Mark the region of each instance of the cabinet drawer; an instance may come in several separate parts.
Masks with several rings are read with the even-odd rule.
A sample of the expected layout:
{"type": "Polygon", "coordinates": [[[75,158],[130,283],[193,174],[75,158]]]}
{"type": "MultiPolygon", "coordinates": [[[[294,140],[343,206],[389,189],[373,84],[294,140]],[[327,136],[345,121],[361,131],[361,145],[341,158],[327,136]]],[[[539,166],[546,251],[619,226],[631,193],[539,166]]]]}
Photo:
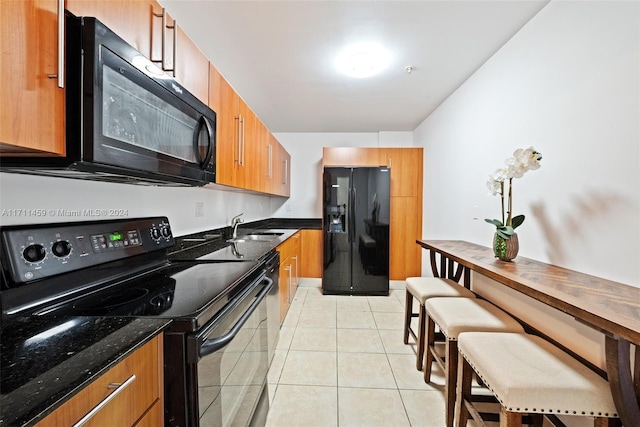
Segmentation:
{"type": "Polygon", "coordinates": [[[96,413],[86,422],[85,426],[103,426],[107,425],[132,426],[160,397],[160,382],[158,365],[161,359],[162,335],[156,337],[103,374],[71,398],[42,421],[36,425],[42,427],[66,425],[73,425],[97,407],[96,413]]]}

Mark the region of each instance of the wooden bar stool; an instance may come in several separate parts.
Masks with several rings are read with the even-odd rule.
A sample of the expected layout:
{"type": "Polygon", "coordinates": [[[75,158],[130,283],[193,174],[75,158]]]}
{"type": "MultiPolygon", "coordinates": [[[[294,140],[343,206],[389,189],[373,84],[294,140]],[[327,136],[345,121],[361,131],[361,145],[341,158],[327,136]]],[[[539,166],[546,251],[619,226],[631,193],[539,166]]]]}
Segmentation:
{"type": "Polygon", "coordinates": [[[521,333],[525,332],[521,324],[504,311],[485,300],[466,298],[430,298],[425,303],[425,309],[428,320],[426,332],[426,346],[424,356],[424,379],[427,384],[430,380],[433,361],[437,363],[445,374],[445,401],[446,427],[452,427],[454,423],[454,414],[458,360],[458,354],[457,337],[462,332],[474,331],[483,332],[506,332],[521,333]],[[435,344],[435,328],[436,324],[445,337],[445,345],[444,362],[436,351],[435,344]]]}
{"type": "Polygon", "coordinates": [[[474,371],[496,398],[500,405],[500,426],[509,427],[521,426],[523,414],[531,414],[534,418],[534,425],[542,425],[543,414],[556,425],[563,425],[556,415],[594,416],[594,427],[611,426],[618,422],[613,419],[618,417],[608,382],[596,373],[557,347],[537,336],[525,334],[483,332],[461,332],[458,337],[459,363],[458,392],[455,406],[457,427],[465,427],[470,416],[478,423],[482,422],[480,415],[474,404],[474,397],[471,393],[471,379],[474,371]]]}
{"type": "Polygon", "coordinates": [[[404,333],[404,344],[408,344],[409,334],[411,334],[417,343],[417,353],[416,368],[421,371],[425,346],[425,333],[426,319],[424,307],[425,301],[430,298],[437,297],[456,297],[475,298],[475,294],[468,289],[460,285],[453,280],[444,278],[420,277],[411,277],[406,279],[406,292],[404,333]],[[411,329],[411,320],[414,316],[419,318],[418,332],[417,333],[411,329]],[[419,314],[413,313],[413,298],[417,299],[420,303],[419,314]]]}

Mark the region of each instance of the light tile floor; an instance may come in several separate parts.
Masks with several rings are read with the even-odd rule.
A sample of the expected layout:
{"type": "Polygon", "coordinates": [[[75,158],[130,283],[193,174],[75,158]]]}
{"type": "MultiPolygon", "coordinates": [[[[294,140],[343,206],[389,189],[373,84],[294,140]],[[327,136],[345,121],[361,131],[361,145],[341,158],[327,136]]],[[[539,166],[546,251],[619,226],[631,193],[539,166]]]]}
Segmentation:
{"type": "Polygon", "coordinates": [[[388,297],[325,296],[321,294],[320,282],[306,279],[299,286],[281,329],[280,338],[268,377],[271,406],[267,422],[268,427],[398,426],[442,427],[444,423],[444,379],[441,371],[435,365],[431,384],[424,384],[422,372],[415,370],[415,345],[403,345],[402,336],[405,290],[403,282],[392,282],[392,289],[388,297]]]}

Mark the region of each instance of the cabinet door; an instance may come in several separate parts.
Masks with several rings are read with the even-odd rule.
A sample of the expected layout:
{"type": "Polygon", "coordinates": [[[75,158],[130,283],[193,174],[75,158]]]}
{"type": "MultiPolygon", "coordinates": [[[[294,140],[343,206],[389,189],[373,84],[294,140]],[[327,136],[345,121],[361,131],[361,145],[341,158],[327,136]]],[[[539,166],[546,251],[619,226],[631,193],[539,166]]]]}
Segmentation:
{"type": "Polygon", "coordinates": [[[323,162],[324,166],[386,166],[386,160],[381,149],[375,148],[345,147],[325,147],[323,150],[323,162]]]}
{"type": "Polygon", "coordinates": [[[416,239],[421,239],[422,227],[421,205],[420,198],[416,197],[390,197],[390,258],[389,262],[390,266],[389,280],[404,280],[408,277],[421,275],[421,249],[416,243],[416,239]]]}
{"type": "Polygon", "coordinates": [[[300,273],[301,265],[301,231],[297,231],[291,238],[293,242],[291,253],[291,260],[293,271],[292,275],[293,277],[292,289],[290,297],[290,301],[292,301],[301,277],[300,273]]]}
{"type": "Polygon", "coordinates": [[[390,167],[391,173],[390,194],[393,196],[404,196],[417,197],[422,190],[422,180],[423,148],[388,148],[385,150],[388,158],[386,165],[390,167]]]}
{"type": "Polygon", "coordinates": [[[238,186],[239,162],[241,151],[241,142],[240,123],[238,115],[238,109],[239,97],[230,85],[218,71],[210,63],[209,105],[216,113],[216,183],[231,186],[238,186]]]}
{"type": "Polygon", "coordinates": [[[88,16],[95,17],[105,25],[146,57],[151,58],[151,40],[152,28],[161,22],[161,9],[154,0],[113,0],[109,1],[99,0],[66,0],[66,8],[76,16],[88,16]],[[158,13],[156,17],[153,12],[158,13]]]}
{"type": "Polygon", "coordinates": [[[254,170],[247,170],[251,175],[249,188],[253,190],[265,193],[271,193],[272,189],[272,185],[270,161],[272,157],[269,136],[269,131],[262,121],[254,114],[255,126],[254,140],[252,144],[251,156],[255,158],[254,164],[255,166],[254,170]]]}
{"type": "Polygon", "coordinates": [[[322,256],[323,234],[323,230],[302,230],[301,253],[301,261],[302,259],[300,277],[321,278],[322,276],[322,256]]]}
{"type": "MultiPolygon", "coordinates": [[[[134,425],[155,403],[163,407],[162,381],[160,376],[162,371],[162,335],[156,337],[109,370],[71,398],[39,423],[38,427],[73,425],[105,399],[113,393],[118,393],[115,397],[98,411],[85,425],[98,427],[107,425],[128,426],[134,425]]],[[[163,415],[159,414],[161,422],[163,415]]]]}
{"type": "Polygon", "coordinates": [[[279,274],[279,296],[280,318],[280,325],[283,322],[289,307],[290,290],[292,274],[290,260],[287,256],[287,258],[281,259],[279,274]]]}
{"type": "Polygon", "coordinates": [[[165,48],[163,65],[166,71],[171,73],[180,84],[204,103],[208,105],[209,87],[209,62],[206,57],[187,35],[175,20],[168,14],[166,18],[165,39],[165,48]]]}
{"type": "Polygon", "coordinates": [[[25,0],[23,1],[0,1],[0,43],[2,55],[2,64],[0,68],[0,97],[5,107],[0,115],[0,154],[5,155],[65,155],[65,144],[64,89],[58,86],[58,51],[64,48],[62,40],[58,40],[58,26],[59,18],[57,0],[25,0]]]}
{"type": "Polygon", "coordinates": [[[173,30],[177,32],[177,39],[174,68],[175,70],[174,74],[177,81],[204,103],[208,105],[208,98],[209,90],[208,86],[209,78],[208,74],[209,70],[209,62],[207,58],[193,42],[184,32],[180,26],[173,30]]]}
{"type": "Polygon", "coordinates": [[[300,272],[300,277],[314,277],[318,278],[322,277],[322,239],[323,237],[322,230],[302,230],[302,239],[300,251],[300,257],[302,261],[300,272]]]}
{"type": "Polygon", "coordinates": [[[290,155],[271,133],[269,133],[269,138],[271,142],[272,150],[272,193],[280,196],[289,197],[290,193],[290,167],[291,159],[290,155]]]}

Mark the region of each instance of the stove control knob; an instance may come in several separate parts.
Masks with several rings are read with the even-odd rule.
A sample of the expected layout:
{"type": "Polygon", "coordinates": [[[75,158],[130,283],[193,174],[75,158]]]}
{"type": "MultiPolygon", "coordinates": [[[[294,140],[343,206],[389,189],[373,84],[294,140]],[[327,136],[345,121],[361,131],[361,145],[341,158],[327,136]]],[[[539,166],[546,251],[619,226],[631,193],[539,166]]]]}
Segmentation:
{"type": "Polygon", "coordinates": [[[151,231],[151,235],[153,239],[158,240],[161,236],[160,230],[156,228],[153,228],[151,231]]]}
{"type": "Polygon", "coordinates": [[[56,241],[52,246],[52,251],[55,256],[61,258],[65,257],[69,255],[71,251],[71,244],[67,241],[56,241]]]}
{"type": "Polygon", "coordinates": [[[33,244],[23,249],[23,256],[25,260],[32,263],[36,263],[41,261],[45,258],[46,254],[45,249],[42,245],[38,244],[33,244]]]}
{"type": "Polygon", "coordinates": [[[168,225],[163,228],[162,229],[162,236],[166,238],[169,238],[171,235],[171,231],[169,226],[168,225]]]}

